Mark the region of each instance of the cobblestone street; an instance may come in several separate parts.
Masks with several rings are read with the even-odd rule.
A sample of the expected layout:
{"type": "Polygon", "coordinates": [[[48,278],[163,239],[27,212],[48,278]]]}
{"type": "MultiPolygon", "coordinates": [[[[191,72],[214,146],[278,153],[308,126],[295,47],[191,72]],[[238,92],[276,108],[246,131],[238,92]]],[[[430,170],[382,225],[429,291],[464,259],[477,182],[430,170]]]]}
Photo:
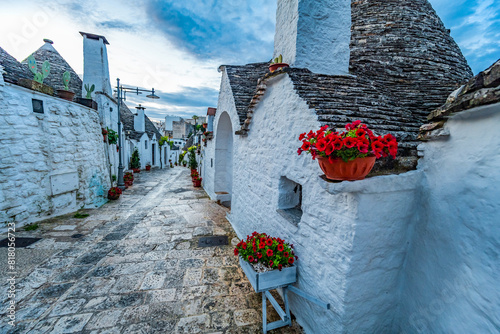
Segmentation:
{"type": "MultiPolygon", "coordinates": [[[[39,223],[40,227],[33,231],[17,231],[16,237],[36,237],[42,239],[27,247],[16,249],[17,275],[17,308],[15,329],[8,325],[4,307],[1,316],[0,333],[253,333],[261,333],[261,297],[254,292],[240,268],[231,246],[197,247],[200,236],[227,235],[230,243],[235,234],[225,217],[227,209],[210,200],[203,190],[192,187],[188,168],[178,168],[143,172],[137,175],[133,186],[124,192],[119,200],[110,202],[98,209],[79,211],[90,215],[84,218],[76,218],[71,214],[39,223]]],[[[303,333],[295,321],[293,327],[276,330],[270,333],[303,333]]],[[[2,269],[2,290],[6,291],[6,271],[2,269]]],[[[0,248],[3,264],[6,260],[7,248],[0,248]]],[[[274,312],[269,315],[269,321],[278,319],[274,312]]],[[[5,306],[7,293],[3,293],[2,298],[5,306]]]]}

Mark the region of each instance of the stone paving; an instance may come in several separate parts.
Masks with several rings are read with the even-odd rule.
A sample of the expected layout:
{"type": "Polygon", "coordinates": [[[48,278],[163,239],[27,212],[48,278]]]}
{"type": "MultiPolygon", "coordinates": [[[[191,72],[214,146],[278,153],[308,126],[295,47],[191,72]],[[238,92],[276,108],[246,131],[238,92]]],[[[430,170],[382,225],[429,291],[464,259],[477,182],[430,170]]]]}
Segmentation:
{"type": "MultiPolygon", "coordinates": [[[[74,218],[73,214],[44,221],[36,231],[18,231],[16,237],[38,237],[43,239],[27,247],[15,250],[18,265],[16,326],[12,328],[7,322],[5,307],[0,310],[0,333],[238,333],[261,333],[261,297],[253,291],[233,254],[231,245],[201,248],[197,247],[200,236],[213,235],[227,235],[230,241],[236,235],[225,217],[227,209],[211,201],[203,190],[192,188],[188,169],[178,168],[139,173],[133,186],[124,192],[119,200],[110,202],[98,209],[80,211],[90,215],[83,219],[74,218]]],[[[294,320],[293,326],[275,330],[269,333],[303,333],[294,320]]],[[[2,302],[6,305],[6,271],[2,270],[2,302]]],[[[2,269],[6,262],[6,248],[1,248],[2,269]]],[[[268,321],[277,320],[277,313],[269,312],[268,321]]]]}

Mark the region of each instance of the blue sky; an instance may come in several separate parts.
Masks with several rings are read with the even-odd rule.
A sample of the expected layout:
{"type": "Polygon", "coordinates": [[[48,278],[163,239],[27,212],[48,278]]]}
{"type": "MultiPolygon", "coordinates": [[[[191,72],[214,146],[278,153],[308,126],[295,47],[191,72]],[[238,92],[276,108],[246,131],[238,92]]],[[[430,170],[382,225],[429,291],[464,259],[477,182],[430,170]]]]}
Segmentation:
{"type": "MultiPolygon", "coordinates": [[[[267,61],[272,57],[276,4],[274,0],[132,0],[88,0],[84,2],[73,0],[20,0],[0,5],[0,45],[20,61],[41,46],[43,37],[54,40],[54,46],[79,74],[83,71],[82,42],[79,30],[104,35],[110,43],[108,50],[111,78],[120,77],[123,84],[148,88],[154,87],[162,99],[148,102],[140,97],[129,96],[128,104],[143,103],[150,118],[161,119],[167,114],[185,116],[206,114],[206,107],[216,107],[220,82],[219,65],[267,61]]],[[[429,0],[460,47],[475,74],[488,67],[500,58],[500,0],[453,0],[429,0]]]]}

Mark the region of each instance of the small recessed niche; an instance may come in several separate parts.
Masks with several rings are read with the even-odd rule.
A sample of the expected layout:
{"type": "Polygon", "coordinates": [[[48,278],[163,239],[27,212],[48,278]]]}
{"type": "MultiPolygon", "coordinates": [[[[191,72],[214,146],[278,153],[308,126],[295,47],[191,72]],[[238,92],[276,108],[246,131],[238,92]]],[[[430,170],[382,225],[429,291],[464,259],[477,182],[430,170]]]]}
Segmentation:
{"type": "Polygon", "coordinates": [[[302,185],[291,180],[284,176],[282,176],[279,182],[279,186],[278,207],[277,212],[291,223],[297,227],[301,219],[303,213],[301,208],[302,204],[302,185]]]}
{"type": "Polygon", "coordinates": [[[42,114],[44,113],[43,102],[42,100],[34,99],[32,99],[32,102],[33,112],[42,114]]]}

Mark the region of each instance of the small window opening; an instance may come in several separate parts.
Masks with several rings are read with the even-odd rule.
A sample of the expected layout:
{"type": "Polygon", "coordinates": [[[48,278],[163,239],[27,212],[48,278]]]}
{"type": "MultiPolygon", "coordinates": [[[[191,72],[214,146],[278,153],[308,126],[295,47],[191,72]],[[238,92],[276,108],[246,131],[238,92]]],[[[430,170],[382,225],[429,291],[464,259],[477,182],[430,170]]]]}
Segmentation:
{"type": "Polygon", "coordinates": [[[303,213],[302,210],[302,185],[299,184],[283,176],[281,176],[279,184],[279,189],[278,208],[277,212],[294,225],[297,226],[301,219],[303,213]]]}
{"type": "Polygon", "coordinates": [[[42,100],[34,99],[32,99],[33,112],[38,113],[44,114],[43,102],[42,100]]]}
{"type": "Polygon", "coordinates": [[[149,148],[148,147],[148,142],[149,141],[145,140],[145,149],[149,148]]]}

